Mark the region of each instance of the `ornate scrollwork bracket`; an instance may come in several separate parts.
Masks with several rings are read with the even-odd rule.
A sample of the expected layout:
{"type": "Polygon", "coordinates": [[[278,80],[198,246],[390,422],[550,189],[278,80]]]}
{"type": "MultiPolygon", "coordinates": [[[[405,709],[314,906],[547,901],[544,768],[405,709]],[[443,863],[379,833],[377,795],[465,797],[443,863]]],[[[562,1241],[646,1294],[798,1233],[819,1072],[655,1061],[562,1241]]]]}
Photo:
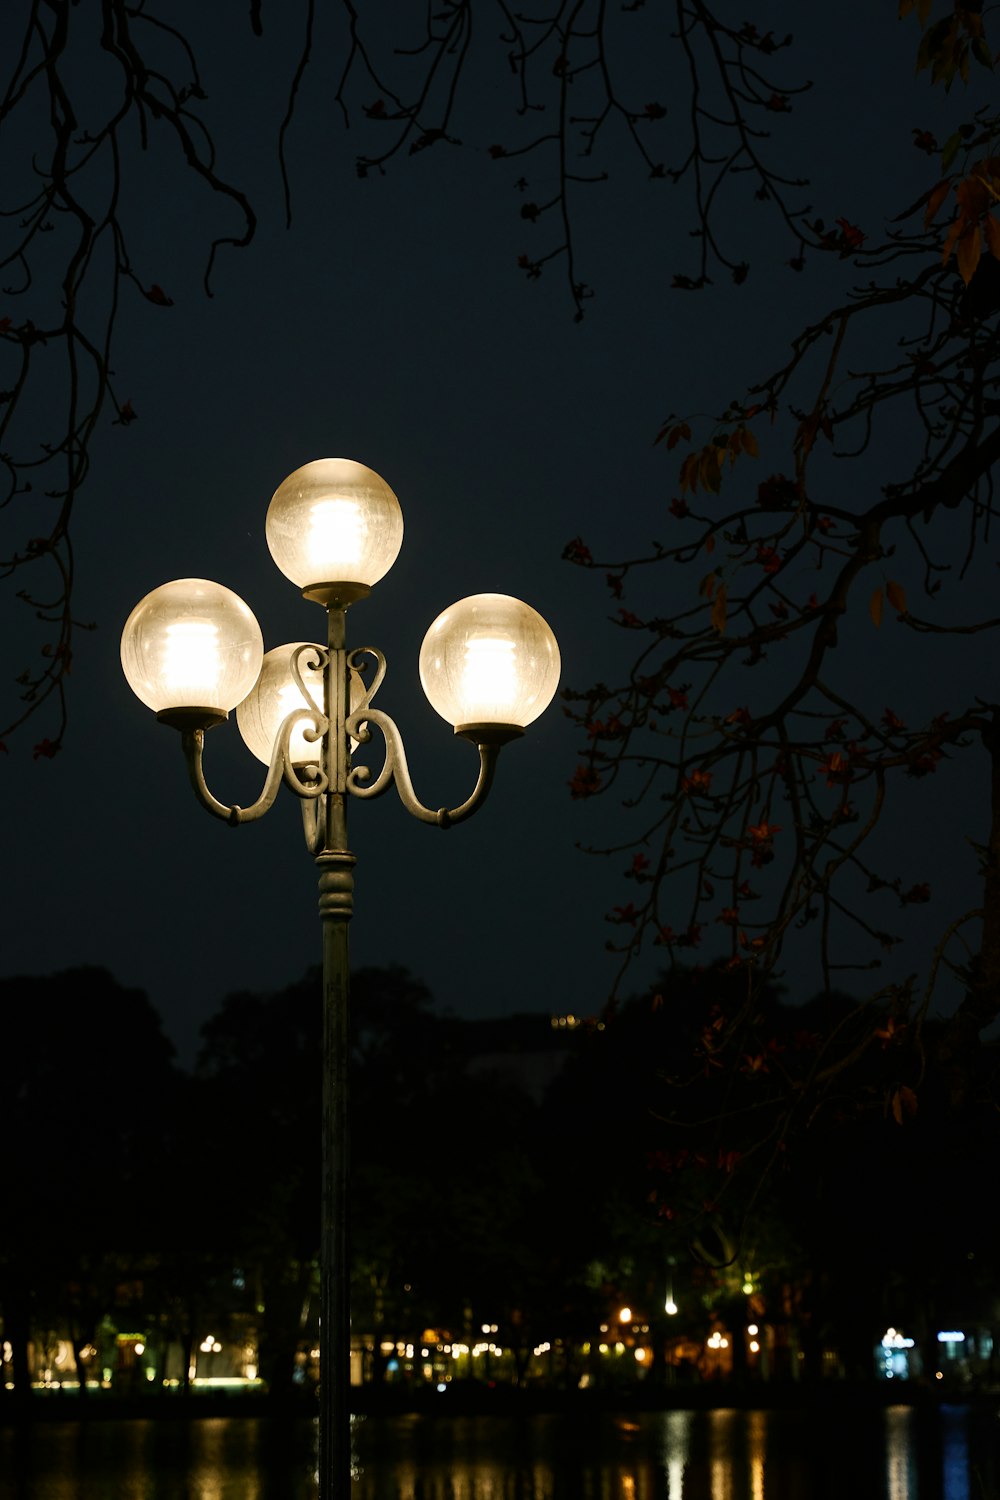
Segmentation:
{"type": "Polygon", "coordinates": [[[294,711],[283,721],[276,739],[271,760],[260,796],[251,806],[244,808],[237,804],[227,805],[218,800],[208,788],[204,773],[203,760],[205,730],[200,728],[183,732],[182,745],[192,786],[200,803],[208,812],[234,826],[257,820],[265,814],[273,804],[283,780],[301,799],[317,799],[327,790],[328,776],[318,763],[299,765],[291,760],[289,750],[291,735],[298,724],[305,724],[304,737],[309,741],[320,741],[328,728],[327,718],[317,712],[303,708],[294,711]]]}
{"type": "Polygon", "coordinates": [[[385,750],[383,763],[373,781],[371,768],[366,765],[353,766],[347,778],[347,791],[356,798],[369,799],[381,796],[394,781],[400,799],[407,811],[422,821],[446,828],[471,816],[484,802],[492,784],[500,746],[495,743],[479,743],[480,767],[478,779],[471,795],[458,807],[433,809],[424,806],[415,793],[409,772],[404,745],[398,727],[389,715],[371,707],[371,702],[385,676],[386,664],[384,655],[375,647],[361,647],[350,651],[347,665],[360,674],[363,670],[363,657],[369,657],[376,662],[376,672],[360,703],[352,709],[346,723],[346,734],[360,744],[371,742],[371,726],[378,728],[383,738],[385,750]]]}

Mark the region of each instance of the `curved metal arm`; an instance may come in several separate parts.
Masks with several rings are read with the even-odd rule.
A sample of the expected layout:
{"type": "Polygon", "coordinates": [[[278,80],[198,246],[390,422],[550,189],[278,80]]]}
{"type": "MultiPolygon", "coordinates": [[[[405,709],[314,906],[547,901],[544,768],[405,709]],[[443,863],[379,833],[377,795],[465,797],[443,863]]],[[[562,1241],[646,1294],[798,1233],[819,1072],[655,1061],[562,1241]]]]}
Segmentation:
{"type": "Polygon", "coordinates": [[[347,719],[347,733],[361,743],[367,743],[371,738],[370,725],[374,724],[381,732],[385,743],[385,760],[375,780],[369,784],[370,768],[366,766],[353,767],[347,778],[347,791],[358,798],[374,798],[384,793],[393,779],[404,807],[420,820],[445,828],[466,819],[482,805],[491,787],[500,747],[495,744],[479,744],[480,762],[479,776],[474,790],[467,800],[454,809],[442,808],[435,810],[425,807],[416,796],[410,776],[401,736],[395,722],[384,712],[371,708],[366,702],[347,719]]]}
{"type": "Polygon", "coordinates": [[[271,760],[261,793],[256,802],[246,809],[236,804],[228,806],[217,799],[208,788],[203,771],[204,729],[185,731],[182,735],[182,746],[192,786],[200,803],[208,812],[234,826],[258,819],[271,809],[283,779],[301,799],[315,799],[328,789],[328,776],[317,766],[297,768],[289,756],[291,734],[298,723],[306,720],[311,727],[305,733],[307,739],[319,739],[326,732],[327,720],[321,715],[304,708],[294,710],[283,722],[276,737],[271,760]]]}

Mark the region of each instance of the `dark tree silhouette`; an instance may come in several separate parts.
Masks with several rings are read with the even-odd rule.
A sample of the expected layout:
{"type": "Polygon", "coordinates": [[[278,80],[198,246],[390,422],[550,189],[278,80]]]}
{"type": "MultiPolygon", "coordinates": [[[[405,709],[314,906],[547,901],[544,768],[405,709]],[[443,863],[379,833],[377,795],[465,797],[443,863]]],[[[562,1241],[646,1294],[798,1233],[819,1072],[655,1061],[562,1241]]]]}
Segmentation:
{"type": "Polygon", "coordinates": [[[27,1346],[33,1322],[68,1328],[77,1354],[94,1342],[97,1322],[144,1272],[173,1208],[159,1190],[180,1100],[180,1081],[172,1066],[173,1048],[162,1033],[160,1020],[142,992],[121,987],[104,969],[82,968],[43,978],[16,977],[0,981],[0,1050],[4,1056],[6,1148],[0,1157],[0,1194],[5,1206],[5,1228],[0,1247],[0,1296],[6,1337],[13,1347],[14,1402],[28,1399],[27,1346]]]}

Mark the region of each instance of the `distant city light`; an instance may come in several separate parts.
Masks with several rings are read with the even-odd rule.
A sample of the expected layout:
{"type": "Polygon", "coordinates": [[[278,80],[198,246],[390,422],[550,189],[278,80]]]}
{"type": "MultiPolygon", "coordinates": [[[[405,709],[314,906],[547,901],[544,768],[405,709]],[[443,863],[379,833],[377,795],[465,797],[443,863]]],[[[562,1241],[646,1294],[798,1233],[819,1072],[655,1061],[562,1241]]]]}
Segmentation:
{"type": "Polygon", "coordinates": [[[906,1349],[914,1347],[914,1340],[904,1336],[894,1328],[890,1327],[886,1332],[881,1341],[882,1347],[886,1349],[906,1349]]]}
{"type": "Polygon", "coordinates": [[[937,1341],[941,1343],[953,1343],[964,1342],[966,1337],[965,1332],[955,1331],[937,1332],[937,1341]]]}

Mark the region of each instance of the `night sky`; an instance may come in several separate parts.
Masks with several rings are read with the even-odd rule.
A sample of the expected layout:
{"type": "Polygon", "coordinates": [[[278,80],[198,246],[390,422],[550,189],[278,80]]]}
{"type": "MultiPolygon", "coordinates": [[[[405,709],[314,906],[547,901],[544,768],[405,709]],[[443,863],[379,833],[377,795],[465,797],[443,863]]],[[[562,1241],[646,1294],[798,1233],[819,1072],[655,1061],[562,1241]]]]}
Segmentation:
{"type": "MultiPolygon", "coordinates": [[[[32,726],[5,757],[3,972],[47,973],[77,963],[101,964],[150,995],[185,1060],[192,1058],[200,1025],[234,989],[279,989],[320,958],[315,872],[302,840],[298,805],[285,794],[261,823],[230,830],[199,809],[188,785],[178,739],[132,696],[119,670],[119,632],[133,604],[157,584],[184,575],[214,578],[240,593],[260,619],[266,646],[323,636],[324,615],[277,572],[263,539],[270,494],[291,470],[316,457],[349,456],[377,469],[399,495],[406,530],[398,563],[349,618],[349,643],[379,645],[390,667],[376,704],[400,724],[417,792],[431,806],[465,800],[477,761],[422,698],[416,668],[422,634],[445,605],[475,591],[511,592],[540,610],[558,635],[566,687],[622,675],[632,655],[602,578],[560,561],[565,542],[581,533],[598,557],[641,551],[663,528],[677,468],[652,441],[666,412],[713,412],[778,363],[797,326],[822,312],[846,267],[818,265],[797,278],[772,218],[740,186],[729,210],[749,248],[750,282],[689,295],[670,290],[672,275],[693,260],[686,192],[651,182],[620,140],[608,155],[612,181],[577,194],[580,275],[598,291],[578,326],[558,268],[529,283],[515,265],[549,230],[521,221],[514,165],[490,161],[489,144],[515,135],[502,67],[483,74],[455,128],[467,145],[399,160],[384,180],[358,181],[353,160],[372,141],[370,129],[345,132],[331,94],[344,39],[337,6],[324,15],[288,144],[296,217],[285,232],[274,143],[299,42],[287,11],[264,5],[266,41],[254,42],[242,6],[221,6],[200,52],[222,170],[248,190],[262,221],[249,251],[221,251],[211,302],[199,288],[207,240],[237,217],[158,157],[130,162],[131,257],[143,282],[162,285],[175,305],[161,309],[131,295],[114,358],[118,389],[139,415],[128,428],[104,420],[76,520],[77,616],[98,626],[78,643],[65,748],[55,760],[31,761],[32,726]]],[[[615,862],[593,860],[574,846],[619,835],[611,800],[574,804],[568,792],[579,740],[557,704],[504,754],[490,800],[471,823],[445,833],[410,820],[395,795],[349,808],[356,856],[355,964],[403,964],[428,984],[439,1005],[471,1017],[527,1010],[598,1011],[614,974],[603,916],[626,893],[615,862]]],[[[803,34],[781,65],[786,77],[815,77],[820,85],[783,126],[790,171],[810,174],[817,211],[872,223],[926,186],[927,162],[910,148],[910,127],[934,122],[927,83],[912,81],[913,37],[901,38],[893,7],[855,0],[838,8],[837,30],[803,34]]],[[[231,723],[207,737],[206,766],[211,789],[225,802],[253,800],[263,775],[231,723]]],[[[651,5],[629,44],[641,95],[671,104],[668,29],[651,5]]],[[[25,611],[1,605],[4,667],[33,646],[25,611]]],[[[756,6],[754,20],[784,32],[788,7],[756,6]]],[[[869,640],[857,669],[905,673],[905,662],[872,662],[869,640]]],[[[655,954],[634,977],[655,973],[655,954]]]]}

